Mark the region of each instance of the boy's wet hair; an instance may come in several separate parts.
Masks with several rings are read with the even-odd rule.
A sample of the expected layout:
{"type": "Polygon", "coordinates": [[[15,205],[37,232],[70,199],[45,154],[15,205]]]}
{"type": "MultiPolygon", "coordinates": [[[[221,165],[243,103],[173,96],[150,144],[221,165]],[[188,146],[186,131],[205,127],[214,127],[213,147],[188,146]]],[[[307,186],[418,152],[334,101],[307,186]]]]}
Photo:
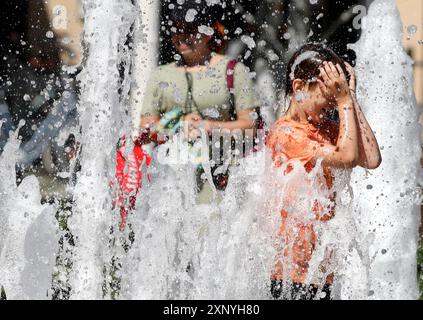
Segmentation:
{"type": "Polygon", "coordinates": [[[294,53],[287,66],[286,85],[286,94],[290,96],[293,92],[292,84],[295,79],[299,79],[306,83],[315,82],[320,76],[320,72],[319,68],[323,65],[324,62],[331,62],[335,64],[339,64],[342,68],[345,74],[349,79],[349,75],[344,60],[339,57],[333,50],[321,44],[306,44],[294,53]]]}

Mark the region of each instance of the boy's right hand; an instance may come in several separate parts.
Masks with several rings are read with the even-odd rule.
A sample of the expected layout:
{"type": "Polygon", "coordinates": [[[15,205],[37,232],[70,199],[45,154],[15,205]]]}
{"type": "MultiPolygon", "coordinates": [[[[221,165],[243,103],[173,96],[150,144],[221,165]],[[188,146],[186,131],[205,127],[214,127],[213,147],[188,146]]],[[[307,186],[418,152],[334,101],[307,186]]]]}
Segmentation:
{"type": "Polygon", "coordinates": [[[322,91],[326,98],[335,103],[339,104],[339,103],[351,98],[349,84],[345,75],[340,65],[337,64],[336,66],[331,62],[324,62],[324,66],[320,68],[320,75],[323,80],[318,80],[319,85],[322,91]]]}

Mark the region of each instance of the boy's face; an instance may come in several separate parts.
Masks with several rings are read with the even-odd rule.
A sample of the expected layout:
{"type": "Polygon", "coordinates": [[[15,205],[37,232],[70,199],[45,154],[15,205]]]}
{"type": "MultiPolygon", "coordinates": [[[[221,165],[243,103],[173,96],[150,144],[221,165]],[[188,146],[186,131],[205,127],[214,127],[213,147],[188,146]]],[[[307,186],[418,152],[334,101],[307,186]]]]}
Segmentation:
{"type": "Polygon", "coordinates": [[[322,92],[317,82],[312,82],[304,85],[303,90],[295,92],[294,98],[301,104],[304,111],[311,119],[314,122],[321,122],[322,118],[326,116],[327,112],[335,107],[332,102],[327,99],[322,92]]]}

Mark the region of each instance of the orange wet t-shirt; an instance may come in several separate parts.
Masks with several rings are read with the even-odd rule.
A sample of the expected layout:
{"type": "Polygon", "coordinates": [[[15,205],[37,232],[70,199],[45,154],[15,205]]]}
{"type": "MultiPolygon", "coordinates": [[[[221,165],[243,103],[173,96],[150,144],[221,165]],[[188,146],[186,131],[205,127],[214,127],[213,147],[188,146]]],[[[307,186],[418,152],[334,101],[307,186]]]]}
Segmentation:
{"type": "MultiPolygon", "coordinates": [[[[305,171],[309,173],[315,167],[316,161],[316,152],[325,144],[334,144],[333,138],[330,138],[319,133],[318,129],[308,122],[295,121],[282,116],[274,125],[271,130],[267,139],[267,146],[271,151],[273,162],[276,167],[280,167],[285,163],[291,160],[298,160],[304,165],[305,171]]],[[[287,267],[278,258],[272,278],[290,280],[296,283],[304,283],[307,276],[308,268],[317,240],[313,222],[309,220],[303,223],[300,222],[294,226],[286,224],[289,217],[288,211],[282,208],[281,213],[282,222],[279,234],[281,241],[285,243],[283,251],[278,254],[291,258],[284,261],[291,261],[289,265],[289,274],[284,274],[282,269],[287,267]]],[[[323,208],[316,199],[313,201],[310,210],[315,217],[316,221],[326,221],[332,218],[334,214],[334,200],[334,196],[329,196],[330,201],[333,205],[328,207],[323,208]]],[[[333,177],[329,167],[323,167],[323,176],[327,189],[331,189],[333,185],[333,177]]],[[[284,171],[287,176],[292,171],[293,167],[289,164],[284,171]]],[[[289,203],[291,195],[286,194],[284,203],[289,203]]],[[[332,274],[326,278],[327,283],[332,283],[332,274]]]]}

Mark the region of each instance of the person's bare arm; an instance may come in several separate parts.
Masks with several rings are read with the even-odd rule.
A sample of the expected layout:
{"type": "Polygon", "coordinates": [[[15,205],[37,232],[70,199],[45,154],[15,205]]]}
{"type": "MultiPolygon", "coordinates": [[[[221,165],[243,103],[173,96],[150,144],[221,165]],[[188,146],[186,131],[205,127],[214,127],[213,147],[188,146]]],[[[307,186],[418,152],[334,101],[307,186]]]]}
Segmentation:
{"type": "Polygon", "coordinates": [[[369,169],[375,169],[379,167],[381,163],[382,159],[379,146],[376,138],[368,122],[363,113],[359,104],[353,95],[354,107],[357,121],[359,128],[359,135],[360,139],[359,148],[360,146],[359,155],[359,160],[358,165],[364,168],[369,169]]]}
{"type": "Polygon", "coordinates": [[[211,133],[212,130],[217,129],[225,129],[232,130],[239,129],[243,131],[249,129],[254,129],[254,120],[252,114],[255,112],[253,108],[249,109],[244,109],[237,112],[237,119],[233,121],[223,121],[203,120],[193,121],[193,125],[196,129],[203,128],[208,132],[211,133]]]}
{"type": "Polygon", "coordinates": [[[339,114],[340,122],[338,138],[336,146],[326,144],[317,149],[316,158],[322,158],[324,165],[343,168],[352,168],[356,166],[359,158],[358,133],[354,105],[350,92],[346,77],[342,69],[339,65],[336,66],[330,62],[324,65],[321,69],[321,76],[323,80],[318,80],[319,85],[324,95],[329,99],[333,101],[337,106],[339,114]]]}
{"type": "Polygon", "coordinates": [[[354,105],[355,112],[358,129],[359,139],[359,156],[358,165],[364,168],[369,169],[376,169],[380,165],[382,160],[381,158],[380,149],[376,138],[356,98],[356,78],[354,70],[349,64],[346,64],[348,71],[350,75],[350,81],[349,85],[354,105]]]}

